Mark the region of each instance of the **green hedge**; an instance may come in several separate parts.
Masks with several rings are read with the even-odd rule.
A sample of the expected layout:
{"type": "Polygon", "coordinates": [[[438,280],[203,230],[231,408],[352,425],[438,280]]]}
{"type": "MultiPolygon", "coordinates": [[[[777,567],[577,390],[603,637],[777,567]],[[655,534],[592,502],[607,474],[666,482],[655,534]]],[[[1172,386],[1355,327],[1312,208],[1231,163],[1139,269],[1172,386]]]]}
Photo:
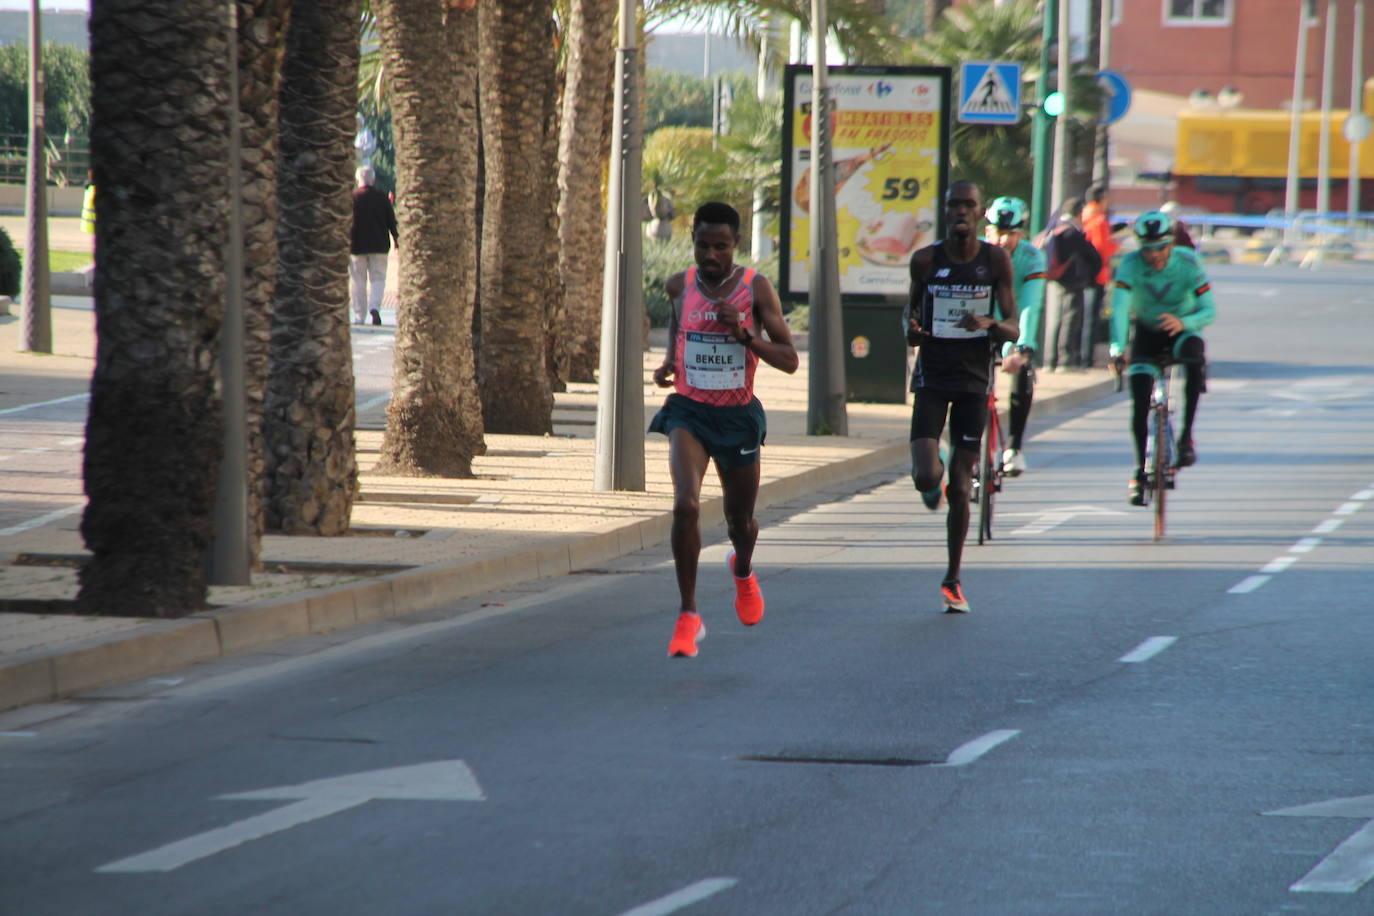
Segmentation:
{"type": "Polygon", "coordinates": [[[22,270],[21,259],[5,229],[0,229],[0,295],[15,297],[19,295],[22,279],[22,270]]]}

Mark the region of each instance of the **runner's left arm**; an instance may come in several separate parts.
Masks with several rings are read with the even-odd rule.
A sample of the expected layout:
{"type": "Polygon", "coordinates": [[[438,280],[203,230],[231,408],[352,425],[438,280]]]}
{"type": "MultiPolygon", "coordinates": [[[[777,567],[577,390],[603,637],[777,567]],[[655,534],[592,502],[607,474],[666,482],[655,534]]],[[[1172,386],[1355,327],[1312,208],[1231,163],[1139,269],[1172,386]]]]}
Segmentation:
{"type": "Polygon", "coordinates": [[[1010,257],[1006,251],[998,246],[991,245],[994,277],[994,293],[1003,316],[1000,321],[992,316],[967,313],[957,323],[958,327],[968,330],[986,330],[992,342],[1017,340],[1020,330],[1017,315],[1017,305],[1013,282],[1013,271],[1010,257]]]}
{"type": "Polygon", "coordinates": [[[789,374],[795,373],[799,365],[799,358],[793,342],[789,328],[784,319],[780,299],[771,282],[762,273],[755,273],[752,283],[754,317],[756,327],[761,328],[767,334],[752,334],[742,343],[763,361],[776,368],[789,374]]]}

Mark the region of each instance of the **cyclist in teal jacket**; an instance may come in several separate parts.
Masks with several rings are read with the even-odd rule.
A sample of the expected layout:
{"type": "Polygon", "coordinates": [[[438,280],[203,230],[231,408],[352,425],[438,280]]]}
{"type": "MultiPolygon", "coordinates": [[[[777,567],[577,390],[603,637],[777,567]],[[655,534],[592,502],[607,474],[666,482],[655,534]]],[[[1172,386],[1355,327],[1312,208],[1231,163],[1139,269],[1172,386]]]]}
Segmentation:
{"type": "Polygon", "coordinates": [[[1038,342],[1043,310],[1047,262],[1046,255],[1025,237],[1029,209],[1022,199],[1006,196],[995,199],[989,206],[986,218],[994,235],[994,241],[1012,256],[1013,280],[1021,331],[1016,341],[1004,343],[1002,350],[1002,371],[1012,376],[1009,416],[1010,436],[1002,458],[1005,471],[1012,476],[1018,476],[1028,468],[1022,449],[1022,442],[1033,400],[1035,379],[1033,361],[1038,342]]]}
{"type": "Polygon", "coordinates": [[[1140,249],[1123,256],[1117,269],[1111,306],[1111,354],[1119,367],[1127,346],[1128,334],[1134,328],[1128,371],[1133,407],[1132,420],[1136,465],[1130,484],[1128,501],[1133,505],[1145,505],[1142,492],[1149,407],[1152,389],[1165,361],[1182,362],[1186,374],[1184,415],[1176,452],[1178,467],[1186,467],[1197,461],[1192,435],[1200,395],[1205,389],[1205,344],[1199,332],[1215,319],[1215,308],[1208,277],[1194,250],[1176,246],[1173,220],[1163,211],[1149,211],[1138,217],[1133,227],[1140,249]]]}

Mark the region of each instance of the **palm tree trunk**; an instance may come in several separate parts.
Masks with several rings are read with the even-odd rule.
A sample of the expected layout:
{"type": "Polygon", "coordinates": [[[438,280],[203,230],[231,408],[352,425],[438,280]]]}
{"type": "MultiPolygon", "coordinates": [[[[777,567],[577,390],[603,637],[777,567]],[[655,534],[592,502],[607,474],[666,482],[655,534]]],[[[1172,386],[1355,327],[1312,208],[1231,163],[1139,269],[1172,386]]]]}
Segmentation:
{"type": "Polygon", "coordinates": [[[260,568],[261,539],[266,526],[266,450],[263,425],[271,349],[272,302],[278,268],[277,227],[278,216],[277,171],[279,97],[290,0],[237,0],[239,23],[239,68],[243,234],[246,422],[248,441],[249,545],[252,568],[260,568]]]}
{"type": "Polygon", "coordinates": [[[404,0],[374,0],[390,92],[396,148],[400,236],[400,293],[392,391],[379,463],[373,473],[470,477],[472,458],[485,452],[480,398],[476,383],[471,327],[476,283],[477,227],[475,219],[479,126],[477,106],[477,13],[404,0]]]}
{"type": "Polygon", "coordinates": [[[541,434],[551,432],[553,398],[546,367],[546,312],[557,287],[556,172],[545,159],[546,103],[555,54],[552,30],[552,0],[506,0],[479,4],[480,86],[485,174],[484,224],[481,257],[481,346],[480,385],[487,432],[541,434]]]}
{"type": "Polygon", "coordinates": [[[348,273],[359,51],[359,0],[293,0],[281,91],[279,178],[279,274],[273,302],[272,361],[265,415],[268,487],[267,526],[292,534],[336,535],[346,533],[357,488],[354,391],[349,325],[348,273]]]}
{"type": "Polygon", "coordinates": [[[224,311],[224,271],[228,218],[228,133],[230,112],[229,23],[225,5],[217,0],[190,0],[153,6],[96,0],[90,20],[93,119],[91,142],[97,197],[95,300],[98,344],[87,427],[83,470],[88,503],[80,528],[93,558],[80,572],[79,607],[86,613],[158,617],[178,616],[204,606],[207,592],[205,561],[212,534],[212,509],[221,449],[222,403],[217,390],[219,330],[224,311]]]}
{"type": "Polygon", "coordinates": [[[599,341],[601,318],[605,236],[605,218],[602,174],[605,164],[604,124],[606,111],[613,103],[611,90],[615,50],[614,29],[617,5],[615,0],[572,0],[565,48],[567,60],[558,155],[558,182],[559,268],[564,292],[565,318],[555,339],[561,374],[569,381],[592,382],[599,365],[599,341]]]}

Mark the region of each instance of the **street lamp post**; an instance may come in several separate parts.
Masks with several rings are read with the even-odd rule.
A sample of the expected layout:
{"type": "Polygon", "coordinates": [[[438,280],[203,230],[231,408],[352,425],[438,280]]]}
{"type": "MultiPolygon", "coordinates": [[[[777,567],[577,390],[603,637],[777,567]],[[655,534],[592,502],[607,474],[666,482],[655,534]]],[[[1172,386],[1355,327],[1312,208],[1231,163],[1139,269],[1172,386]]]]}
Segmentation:
{"type": "Polygon", "coordinates": [[[842,331],[838,284],[838,261],[834,177],[830,129],[831,110],[826,59],[826,0],[812,0],[812,97],[811,180],[812,196],[810,230],[808,416],[808,435],[847,435],[842,331]]]}
{"type": "Polygon", "coordinates": [[[29,110],[28,159],[26,178],[26,254],[24,266],[24,308],[23,321],[25,349],[32,352],[52,353],[51,309],[47,225],[47,166],[45,140],[45,83],[42,62],[41,29],[41,14],[38,0],[31,0],[29,28],[29,67],[28,106],[29,110]]]}
{"type": "Polygon", "coordinates": [[[621,0],[619,15],[619,48],[616,65],[613,135],[609,169],[604,284],[595,449],[594,490],[645,490],[642,307],[642,233],[639,217],[642,163],[642,147],[637,100],[638,0],[621,0]]]}

